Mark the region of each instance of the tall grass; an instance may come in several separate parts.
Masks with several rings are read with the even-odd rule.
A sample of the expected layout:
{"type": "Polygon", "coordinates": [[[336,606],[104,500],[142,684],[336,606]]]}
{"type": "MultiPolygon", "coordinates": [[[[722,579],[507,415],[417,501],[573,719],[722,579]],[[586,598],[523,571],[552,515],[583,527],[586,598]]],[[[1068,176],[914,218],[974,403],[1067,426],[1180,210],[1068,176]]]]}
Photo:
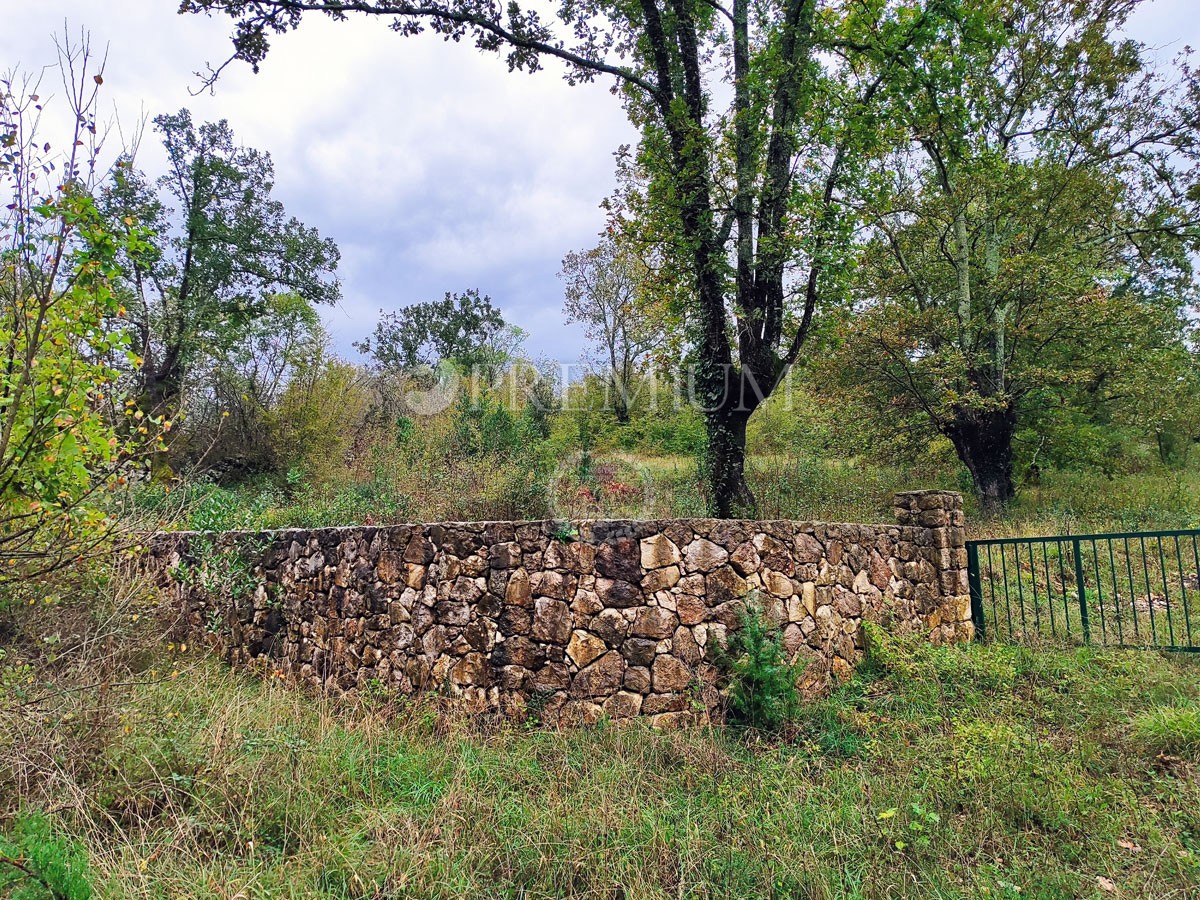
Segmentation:
{"type": "Polygon", "coordinates": [[[31,815],[43,816],[59,839],[83,843],[91,882],[100,896],[127,897],[1004,897],[1089,897],[1103,876],[1128,896],[1190,896],[1200,889],[1200,761],[1191,742],[1162,743],[1174,725],[1138,719],[1146,710],[1200,703],[1195,666],[1153,655],[1021,650],[1007,647],[933,648],[875,639],[870,666],[829,698],[807,704],[780,737],[705,728],[663,734],[641,723],[557,732],[455,717],[429,704],[376,698],[341,704],[271,679],[258,681],[166,644],[109,687],[57,680],[52,699],[31,708],[8,702],[0,712],[0,830],[13,833],[31,815]]]}

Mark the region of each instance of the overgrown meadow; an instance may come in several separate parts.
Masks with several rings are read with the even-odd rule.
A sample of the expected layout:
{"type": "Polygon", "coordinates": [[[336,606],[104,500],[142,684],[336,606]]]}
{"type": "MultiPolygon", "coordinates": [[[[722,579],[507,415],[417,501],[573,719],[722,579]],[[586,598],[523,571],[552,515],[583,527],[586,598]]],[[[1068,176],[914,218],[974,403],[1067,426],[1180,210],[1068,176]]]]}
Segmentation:
{"type": "Polygon", "coordinates": [[[166,641],[152,627],[154,600],[105,587],[105,605],[34,607],[28,630],[58,649],[19,647],[29,667],[6,667],[0,778],[6,827],[0,848],[2,890],[23,897],[778,897],[1188,897],[1200,887],[1200,688],[1192,660],[1149,653],[990,646],[939,648],[900,643],[873,632],[868,663],[829,697],[804,704],[785,728],[769,733],[732,726],[660,733],[638,722],[554,732],[532,721],[499,723],[455,716],[431,700],[365,695],[349,705],[231,670],[192,647],[166,641]]]}

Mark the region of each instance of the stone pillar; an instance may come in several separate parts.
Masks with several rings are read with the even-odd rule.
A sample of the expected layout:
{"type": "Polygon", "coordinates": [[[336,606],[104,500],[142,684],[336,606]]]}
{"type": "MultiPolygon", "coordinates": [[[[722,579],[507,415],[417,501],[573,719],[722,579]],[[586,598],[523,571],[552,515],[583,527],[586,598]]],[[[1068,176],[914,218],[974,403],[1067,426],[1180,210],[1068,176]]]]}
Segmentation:
{"type": "Polygon", "coordinates": [[[926,490],[900,492],[895,495],[894,504],[897,521],[900,526],[916,529],[915,541],[922,549],[921,555],[933,566],[932,595],[922,606],[921,611],[932,642],[937,644],[972,640],[974,632],[971,616],[967,569],[967,558],[962,495],[951,491],[926,490]]]}

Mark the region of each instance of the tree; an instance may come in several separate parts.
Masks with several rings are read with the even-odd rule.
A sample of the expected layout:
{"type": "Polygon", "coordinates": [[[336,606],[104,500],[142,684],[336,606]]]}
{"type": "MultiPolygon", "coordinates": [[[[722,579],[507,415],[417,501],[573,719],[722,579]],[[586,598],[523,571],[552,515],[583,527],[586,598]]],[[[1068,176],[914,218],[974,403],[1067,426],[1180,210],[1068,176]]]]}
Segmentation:
{"type": "Polygon", "coordinates": [[[226,354],[268,310],[272,295],[291,292],[310,304],[333,304],[341,294],[334,274],[340,255],[335,244],[286,214],[282,203],[271,198],[275,173],[268,153],[237,145],[227,121],[196,126],[186,109],[176,114],[158,116],[154,121],[168,155],[169,172],[152,184],[127,155],[118,165],[103,194],[102,205],[116,228],[150,228],[155,234],[153,252],[123,257],[133,349],[143,361],[137,372],[141,407],[150,412],[172,414],[179,407],[190,376],[208,361],[226,354]]]}
{"type": "Polygon", "coordinates": [[[1180,312],[1192,282],[1191,254],[1200,244],[1200,82],[1184,61],[1168,76],[1151,70],[1139,45],[1118,35],[1134,3],[1091,0],[972,0],[944,8],[910,2],[897,11],[897,20],[924,15],[927,23],[902,64],[893,65],[883,93],[899,147],[875,169],[874,190],[861,201],[875,232],[860,256],[864,277],[857,320],[859,341],[849,347],[855,384],[875,387],[893,412],[917,411],[955,446],[985,509],[993,512],[1014,496],[1014,438],[1025,414],[1065,390],[1100,389],[1125,362],[1180,331],[1180,312]]]}
{"type": "Polygon", "coordinates": [[[297,358],[286,384],[266,415],[270,445],[278,469],[288,473],[295,468],[302,472],[307,483],[321,484],[344,470],[355,443],[360,437],[371,402],[370,379],[362,368],[331,355],[323,334],[318,332],[316,340],[307,345],[307,352],[297,358]]]}
{"type": "Polygon", "coordinates": [[[102,73],[91,68],[93,62],[86,35],[77,42],[60,42],[58,64],[72,125],[58,149],[40,131],[42,108],[40,78],[11,73],[0,79],[0,174],[5,194],[0,213],[0,583],[32,578],[73,563],[113,534],[117,524],[106,513],[103,495],[124,481],[158,440],[161,424],[125,403],[115,362],[131,359],[121,326],[118,255],[136,256],[148,250],[146,231],[136,227],[115,235],[97,208],[92,195],[103,129],[97,127],[95,112],[102,73]]]}
{"type": "Polygon", "coordinates": [[[607,232],[596,247],[587,251],[569,253],[563,260],[560,276],[565,282],[564,310],[568,322],[578,322],[585,326],[587,336],[598,348],[603,360],[618,422],[625,425],[629,420],[630,390],[643,365],[646,355],[662,339],[660,320],[640,291],[647,275],[645,263],[616,237],[613,232],[607,232]]]}
{"type": "Polygon", "coordinates": [[[481,295],[477,289],[469,289],[461,294],[446,293],[443,299],[414,304],[395,312],[382,312],[372,336],[354,345],[357,349],[371,356],[380,368],[389,372],[400,372],[422,366],[434,368],[445,360],[470,373],[479,373],[490,383],[508,362],[524,337],[524,333],[508,324],[487,295],[481,295]]]}
{"type": "Polygon", "coordinates": [[[264,311],[246,327],[246,332],[222,357],[209,359],[197,373],[198,388],[190,399],[185,433],[191,446],[190,457],[230,470],[257,471],[287,468],[267,426],[275,416],[283,395],[298,372],[309,370],[314,360],[321,360],[328,340],[316,309],[298,294],[280,294],[267,298],[264,311]]]}
{"type": "Polygon", "coordinates": [[[840,34],[844,20],[837,3],[808,0],[753,4],[746,0],[641,0],[624,4],[589,2],[561,4],[555,22],[519,5],[446,0],[415,3],[404,0],[183,0],[181,12],[225,12],[235,20],[234,57],[257,67],[266,57],[271,36],[297,28],[306,13],[323,13],[340,20],[352,14],[384,18],[404,36],[430,28],[450,40],[472,39],[479,50],[503,53],[511,69],[536,71],[547,58],[563,62],[569,83],[611,77],[642,137],[637,154],[650,179],[640,214],[652,221],[663,255],[687,282],[696,360],[697,401],[704,406],[708,432],[707,467],[715,514],[728,517],[736,506],[754,506],[744,475],[746,423],[752,413],[783,379],[803,347],[819,303],[837,294],[852,229],[840,197],[856,177],[877,133],[870,111],[888,70],[923,27],[923,17],[899,19],[879,3],[863,7],[895,27],[863,29],[862,43],[847,43],[840,34]],[[865,55],[881,62],[883,70],[861,78],[865,55]]]}

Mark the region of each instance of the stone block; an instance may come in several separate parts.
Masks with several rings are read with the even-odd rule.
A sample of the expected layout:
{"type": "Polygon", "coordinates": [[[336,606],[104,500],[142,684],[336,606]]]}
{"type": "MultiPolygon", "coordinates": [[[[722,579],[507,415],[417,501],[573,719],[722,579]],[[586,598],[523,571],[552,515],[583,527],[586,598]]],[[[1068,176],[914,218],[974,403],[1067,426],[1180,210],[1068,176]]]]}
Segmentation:
{"type": "Polygon", "coordinates": [[[685,570],[689,573],[708,573],[726,564],[729,554],[724,548],[704,538],[696,538],[685,548],[684,563],[685,570]]]}
{"type": "Polygon", "coordinates": [[[673,587],[678,583],[681,577],[681,573],[678,565],[670,565],[665,567],[655,569],[642,578],[641,585],[643,591],[650,594],[673,587]]]}
{"type": "Polygon", "coordinates": [[[602,577],[596,579],[596,592],[604,606],[618,608],[628,608],[641,604],[643,600],[643,594],[639,587],[629,582],[602,577]]]}
{"type": "Polygon", "coordinates": [[[672,540],[664,534],[659,533],[651,536],[640,541],[640,560],[642,568],[648,571],[678,564],[681,560],[680,550],[672,540]]]}
{"type": "Polygon", "coordinates": [[[607,649],[605,641],[589,632],[578,629],[572,632],[566,651],[568,657],[581,669],[587,666],[593,661],[605,653],[607,649]]]}
{"type": "Polygon", "coordinates": [[[652,688],[657,693],[671,693],[685,690],[693,680],[692,669],[682,661],[668,654],[657,656],[652,667],[652,688]]]}
{"type": "Polygon", "coordinates": [[[568,605],[563,601],[547,597],[540,597],[535,600],[535,612],[531,632],[535,639],[550,643],[565,644],[571,635],[571,617],[568,605]]]}
{"type": "Polygon", "coordinates": [[[621,688],[626,667],[626,660],[616,651],[609,651],[586,667],[577,672],[571,682],[570,693],[572,697],[602,697],[611,695],[621,688]]]}
{"type": "Polygon", "coordinates": [[[643,699],[640,692],[620,691],[607,699],[603,704],[603,711],[609,718],[616,719],[633,718],[639,714],[643,699]]]}
{"type": "Polygon", "coordinates": [[[637,610],[631,631],[634,636],[659,640],[671,637],[678,623],[678,617],[675,613],[661,608],[649,607],[644,607],[637,610]]]}

